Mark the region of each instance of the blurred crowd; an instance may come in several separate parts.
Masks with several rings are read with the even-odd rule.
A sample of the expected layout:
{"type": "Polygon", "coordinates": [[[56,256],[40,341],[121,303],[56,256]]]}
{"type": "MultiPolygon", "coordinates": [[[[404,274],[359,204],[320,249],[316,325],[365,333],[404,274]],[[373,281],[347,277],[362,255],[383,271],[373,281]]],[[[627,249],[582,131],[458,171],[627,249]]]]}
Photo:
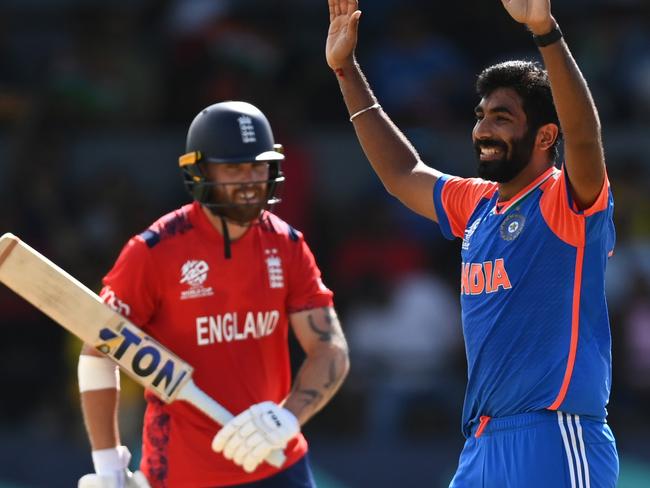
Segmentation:
{"type": "MultiPolygon", "coordinates": [[[[13,231],[96,291],[123,244],[159,216],[187,201],[176,166],[188,124],[201,108],[218,100],[241,99],[254,103],[269,116],[278,142],[285,144],[287,183],[277,212],[305,234],[333,291],[351,345],[352,373],[337,399],[308,427],[313,435],[381,439],[460,436],[460,413],[466,374],[458,305],[459,246],[444,240],[435,225],[410,213],[383,191],[359,150],[334,78],[323,58],[328,22],[326,0],[160,0],[86,1],[3,0],[0,9],[0,233],[13,231]]],[[[608,290],[614,348],[614,383],[610,419],[624,449],[649,456],[642,443],[650,432],[650,59],[650,4],[645,0],[568,0],[552,5],[565,36],[590,85],[601,115],[609,174],[616,202],[617,247],[608,271],[608,290]]],[[[497,1],[439,2],[373,0],[364,2],[358,57],[387,113],[404,129],[426,161],[444,171],[469,177],[474,167],[470,135],[476,98],[473,87],[476,73],[493,62],[516,57],[537,58],[529,33],[510,19],[497,1]]],[[[0,323],[6,335],[0,346],[3,369],[0,406],[0,432],[25,427],[40,433],[64,429],[73,442],[85,443],[77,405],[75,370],[79,343],[6,290],[0,288],[0,323]]],[[[124,401],[140,409],[140,390],[128,387],[124,401]]]]}

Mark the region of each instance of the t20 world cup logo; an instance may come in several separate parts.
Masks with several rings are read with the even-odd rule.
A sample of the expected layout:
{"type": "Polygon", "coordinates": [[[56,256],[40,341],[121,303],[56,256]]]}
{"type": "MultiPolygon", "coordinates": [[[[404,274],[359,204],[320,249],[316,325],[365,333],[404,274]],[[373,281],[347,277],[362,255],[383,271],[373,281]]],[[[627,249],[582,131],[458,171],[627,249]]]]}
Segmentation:
{"type": "Polygon", "coordinates": [[[209,268],[208,264],[202,260],[188,260],[181,268],[181,275],[180,284],[188,285],[190,288],[182,292],[181,293],[181,299],[187,299],[204,297],[213,295],[213,291],[211,287],[205,287],[203,286],[207,279],[209,268]]]}
{"type": "Polygon", "coordinates": [[[205,261],[191,260],[182,265],[181,272],[182,277],[180,281],[181,284],[187,284],[193,287],[201,286],[207,278],[207,274],[209,270],[209,267],[205,261]]]}

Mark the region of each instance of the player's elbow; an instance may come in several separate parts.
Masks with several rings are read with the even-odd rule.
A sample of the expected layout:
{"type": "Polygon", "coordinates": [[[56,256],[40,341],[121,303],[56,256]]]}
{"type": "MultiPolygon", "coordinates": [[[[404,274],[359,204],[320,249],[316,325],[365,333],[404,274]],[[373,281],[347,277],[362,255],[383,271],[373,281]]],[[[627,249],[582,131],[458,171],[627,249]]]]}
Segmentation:
{"type": "Polygon", "coordinates": [[[387,192],[392,196],[403,202],[407,197],[409,191],[412,191],[412,186],[410,183],[411,178],[410,175],[400,174],[395,174],[389,179],[382,179],[382,182],[387,192]]]}
{"type": "Polygon", "coordinates": [[[348,347],[344,337],[337,337],[338,340],[332,341],[331,343],[321,345],[307,354],[322,364],[326,365],[329,372],[329,380],[328,384],[336,388],[342,383],[349,373],[350,367],[350,360],[348,347]]]}
{"type": "Polygon", "coordinates": [[[340,347],[337,352],[337,356],[339,361],[341,365],[341,381],[343,381],[347,376],[349,372],[350,368],[350,362],[349,351],[346,343],[344,347],[340,347]]]}

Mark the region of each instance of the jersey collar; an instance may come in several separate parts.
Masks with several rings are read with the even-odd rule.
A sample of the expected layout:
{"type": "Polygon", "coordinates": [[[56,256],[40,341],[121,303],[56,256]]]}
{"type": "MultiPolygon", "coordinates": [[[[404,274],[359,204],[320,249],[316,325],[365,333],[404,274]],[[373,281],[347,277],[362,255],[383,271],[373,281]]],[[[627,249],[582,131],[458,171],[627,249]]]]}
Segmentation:
{"type": "Polygon", "coordinates": [[[560,170],[552,166],[539,176],[532,182],[521,190],[515,195],[509,199],[504,201],[498,201],[498,191],[497,194],[497,200],[495,204],[495,214],[504,214],[511,208],[528,196],[532,192],[541,185],[556,172],[560,170]]]}

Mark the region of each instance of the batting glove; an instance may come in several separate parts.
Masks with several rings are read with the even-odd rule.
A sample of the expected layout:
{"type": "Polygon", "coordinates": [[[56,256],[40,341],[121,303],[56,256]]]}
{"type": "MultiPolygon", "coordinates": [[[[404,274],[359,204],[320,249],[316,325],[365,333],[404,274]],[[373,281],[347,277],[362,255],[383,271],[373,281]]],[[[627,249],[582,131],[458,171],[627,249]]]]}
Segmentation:
{"type": "Polygon", "coordinates": [[[300,432],[300,426],[296,417],[288,410],[269,400],[252,406],[227,423],[216,435],[212,443],[212,449],[216,452],[222,452],[225,458],[231,460],[249,473],[255,471],[273,449],[284,449],[289,441],[300,432]]]}

